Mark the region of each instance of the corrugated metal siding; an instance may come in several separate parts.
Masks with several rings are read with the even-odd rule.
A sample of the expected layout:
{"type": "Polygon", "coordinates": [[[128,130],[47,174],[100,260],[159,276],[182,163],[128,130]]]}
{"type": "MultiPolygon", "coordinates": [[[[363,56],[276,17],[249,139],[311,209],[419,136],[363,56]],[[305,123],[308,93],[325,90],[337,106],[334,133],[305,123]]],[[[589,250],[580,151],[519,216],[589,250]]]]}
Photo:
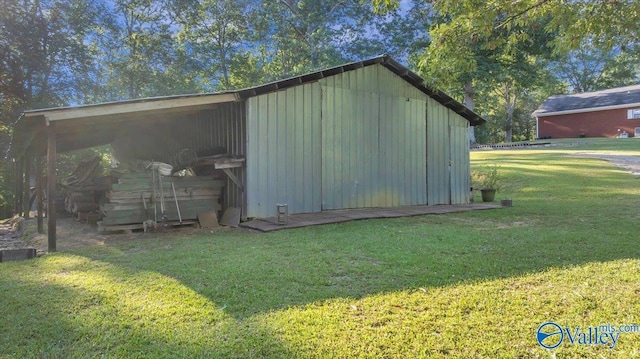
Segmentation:
{"type": "Polygon", "coordinates": [[[380,155],[381,161],[380,170],[380,177],[383,181],[383,185],[387,192],[387,200],[384,206],[416,205],[427,204],[426,155],[426,118],[425,99],[403,98],[384,96],[380,100],[381,108],[380,155]]]}
{"type": "Polygon", "coordinates": [[[470,177],[470,162],[469,151],[468,128],[468,121],[456,113],[449,109],[449,122],[451,130],[450,135],[451,176],[451,204],[467,204],[469,201],[470,177]]]}
{"type": "Polygon", "coordinates": [[[448,109],[429,97],[427,105],[427,165],[428,205],[446,204],[450,204],[450,171],[449,120],[449,109],[448,109]]]}
{"type": "Polygon", "coordinates": [[[470,181],[470,164],[468,134],[468,121],[453,111],[445,107],[434,100],[429,99],[427,113],[427,157],[428,191],[429,205],[448,204],[468,204],[470,181]]]}
{"type": "Polygon", "coordinates": [[[319,83],[309,83],[285,90],[249,98],[246,103],[247,115],[247,185],[248,217],[270,217],[276,214],[276,203],[288,203],[289,213],[297,213],[316,212],[321,210],[321,116],[320,107],[321,91],[319,83]]]}
{"type": "Polygon", "coordinates": [[[321,79],[323,95],[322,107],[323,209],[333,209],[426,204],[426,180],[425,105],[426,95],[380,65],[376,65],[321,79]]]}
{"type": "MultiPolygon", "coordinates": [[[[167,142],[170,156],[166,161],[176,166],[178,161],[176,155],[186,148],[197,152],[217,147],[224,147],[229,154],[246,156],[245,139],[246,133],[246,123],[244,115],[244,102],[237,102],[220,105],[213,109],[199,112],[192,115],[184,115],[174,121],[167,134],[172,140],[167,142]]],[[[225,175],[226,183],[223,195],[223,208],[232,207],[241,207],[244,215],[246,208],[246,201],[243,191],[225,175]]],[[[245,168],[235,168],[231,170],[241,182],[246,184],[245,168]]]]}
{"type": "Polygon", "coordinates": [[[247,117],[247,213],[249,217],[266,217],[275,216],[275,203],[288,203],[290,213],[316,212],[325,209],[355,208],[428,204],[466,203],[469,184],[468,173],[468,150],[466,136],[467,121],[423,93],[380,65],[375,65],[324,78],[315,83],[304,84],[285,90],[249,98],[246,103],[247,117]]]}
{"type": "MultiPolygon", "coordinates": [[[[197,135],[202,144],[208,147],[200,147],[197,143],[196,148],[209,148],[217,146],[224,147],[230,154],[246,156],[246,129],[245,106],[244,102],[238,102],[236,103],[223,105],[212,110],[199,120],[200,124],[199,127],[203,130],[209,129],[208,142],[206,136],[206,131],[197,135]]],[[[227,178],[224,195],[225,207],[237,207],[242,208],[242,216],[246,218],[247,208],[247,203],[245,194],[243,189],[239,188],[231,179],[227,178]]],[[[230,169],[246,189],[246,167],[230,169]]]]}

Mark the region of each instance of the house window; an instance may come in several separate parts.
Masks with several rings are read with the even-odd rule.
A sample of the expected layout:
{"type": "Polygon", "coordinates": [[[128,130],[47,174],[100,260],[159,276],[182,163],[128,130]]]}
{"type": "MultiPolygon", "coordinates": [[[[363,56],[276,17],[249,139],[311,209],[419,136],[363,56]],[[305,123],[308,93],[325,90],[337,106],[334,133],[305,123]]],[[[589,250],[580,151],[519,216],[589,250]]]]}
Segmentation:
{"type": "Polygon", "coordinates": [[[640,108],[636,108],[638,109],[629,109],[628,112],[628,119],[640,119],[640,108]]]}

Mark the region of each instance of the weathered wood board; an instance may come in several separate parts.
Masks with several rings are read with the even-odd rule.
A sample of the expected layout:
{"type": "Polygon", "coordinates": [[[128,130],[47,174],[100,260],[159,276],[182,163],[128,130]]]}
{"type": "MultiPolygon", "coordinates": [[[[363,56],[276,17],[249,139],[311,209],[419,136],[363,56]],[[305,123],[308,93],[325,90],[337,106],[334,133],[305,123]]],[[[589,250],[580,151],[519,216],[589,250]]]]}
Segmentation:
{"type": "Polygon", "coordinates": [[[209,211],[217,211],[221,210],[220,199],[225,181],[213,176],[200,176],[182,177],[162,176],[162,190],[160,190],[160,177],[155,177],[155,190],[151,173],[143,172],[129,173],[114,174],[115,179],[106,195],[106,200],[100,204],[100,210],[104,217],[102,223],[106,226],[114,226],[140,223],[146,220],[151,219],[160,221],[163,217],[163,207],[166,220],[197,220],[199,213],[209,211]],[[180,211],[180,217],[176,206],[176,198],[180,211]],[[175,199],[172,186],[175,187],[175,199]],[[162,196],[165,200],[162,206],[162,196]]]}

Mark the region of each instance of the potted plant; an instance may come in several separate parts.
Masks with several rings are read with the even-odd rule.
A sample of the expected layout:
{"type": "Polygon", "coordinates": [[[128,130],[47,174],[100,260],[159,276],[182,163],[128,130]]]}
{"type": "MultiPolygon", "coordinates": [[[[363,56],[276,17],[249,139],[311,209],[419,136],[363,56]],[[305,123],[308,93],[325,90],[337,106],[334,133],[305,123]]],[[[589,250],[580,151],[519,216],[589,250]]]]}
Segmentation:
{"type": "Polygon", "coordinates": [[[474,173],[474,179],[481,191],[482,197],[483,202],[494,202],[496,192],[498,191],[500,187],[501,177],[499,173],[499,167],[496,165],[483,167],[480,171],[474,173]]]}

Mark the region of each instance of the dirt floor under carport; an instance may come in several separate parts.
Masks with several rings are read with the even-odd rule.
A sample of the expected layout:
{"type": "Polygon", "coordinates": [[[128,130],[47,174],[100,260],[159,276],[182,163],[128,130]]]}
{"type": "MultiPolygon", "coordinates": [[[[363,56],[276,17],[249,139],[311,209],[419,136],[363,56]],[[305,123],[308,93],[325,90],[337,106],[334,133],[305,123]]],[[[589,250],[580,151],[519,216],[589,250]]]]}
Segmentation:
{"type": "MultiPolygon", "coordinates": [[[[62,216],[58,215],[56,236],[57,234],[56,249],[59,251],[72,250],[78,248],[89,246],[98,246],[134,240],[145,237],[145,236],[182,233],[194,233],[206,231],[193,226],[175,227],[166,230],[162,233],[126,232],[114,232],[104,233],[98,232],[96,226],[85,223],[80,223],[70,216],[62,216]]],[[[10,224],[4,225],[0,225],[0,250],[7,249],[27,248],[28,247],[35,248],[39,256],[47,252],[48,240],[47,234],[37,234],[37,223],[34,217],[35,212],[32,212],[32,217],[19,226],[21,228],[11,228],[10,224]]],[[[47,225],[45,217],[44,221],[45,231],[47,225]]]]}

